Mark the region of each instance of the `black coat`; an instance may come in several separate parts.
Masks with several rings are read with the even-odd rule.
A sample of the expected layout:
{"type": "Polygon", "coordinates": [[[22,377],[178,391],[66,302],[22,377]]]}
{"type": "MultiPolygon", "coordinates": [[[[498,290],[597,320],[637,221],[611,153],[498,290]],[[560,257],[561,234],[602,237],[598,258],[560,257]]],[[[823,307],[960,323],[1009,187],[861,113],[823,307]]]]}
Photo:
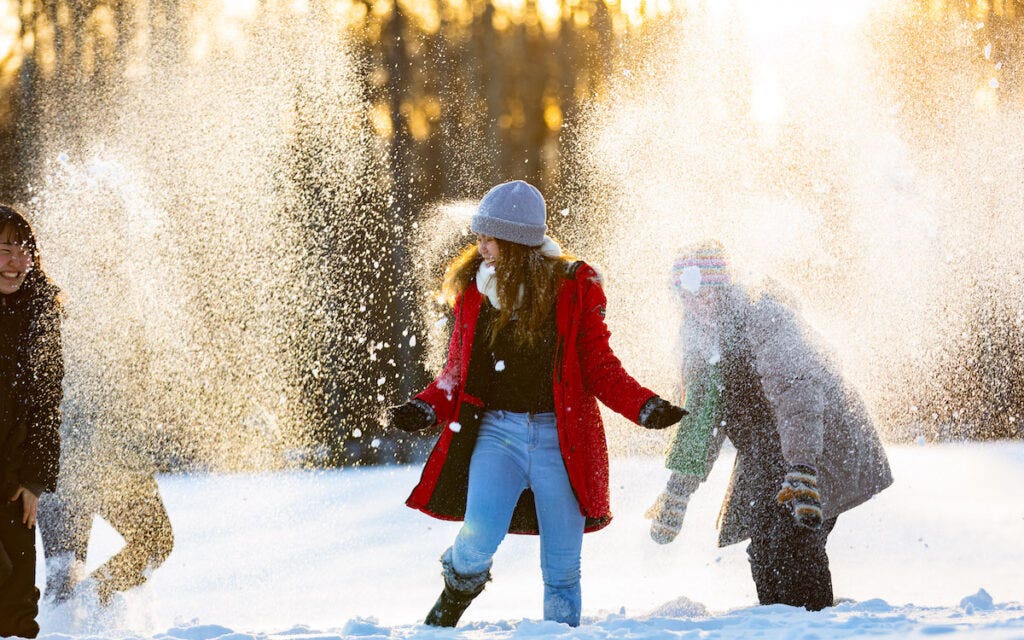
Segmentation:
{"type": "Polygon", "coordinates": [[[23,486],[37,494],[54,490],[59,466],[62,384],[64,373],[58,296],[58,290],[37,271],[30,274],[18,292],[8,295],[0,295],[0,483],[5,496],[11,495],[18,486],[23,486]]]}

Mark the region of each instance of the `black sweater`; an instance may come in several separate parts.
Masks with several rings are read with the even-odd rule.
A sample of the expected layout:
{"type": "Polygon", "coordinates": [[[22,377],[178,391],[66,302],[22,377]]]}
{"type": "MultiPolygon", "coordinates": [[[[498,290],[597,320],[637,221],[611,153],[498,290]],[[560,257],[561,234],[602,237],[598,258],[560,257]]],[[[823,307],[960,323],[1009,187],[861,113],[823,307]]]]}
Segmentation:
{"type": "Polygon", "coordinates": [[[554,359],[557,334],[555,314],[552,310],[535,345],[516,345],[512,339],[514,319],[500,331],[491,346],[488,339],[491,324],[495,321],[498,312],[484,297],[477,323],[469,367],[467,391],[481,399],[487,409],[526,413],[554,412],[553,377],[554,359]]]}
{"type": "Polygon", "coordinates": [[[7,497],[20,485],[37,494],[55,489],[60,453],[60,408],[64,370],[61,342],[60,311],[56,288],[36,273],[31,274],[18,292],[8,295],[0,295],[0,482],[7,497]]]}

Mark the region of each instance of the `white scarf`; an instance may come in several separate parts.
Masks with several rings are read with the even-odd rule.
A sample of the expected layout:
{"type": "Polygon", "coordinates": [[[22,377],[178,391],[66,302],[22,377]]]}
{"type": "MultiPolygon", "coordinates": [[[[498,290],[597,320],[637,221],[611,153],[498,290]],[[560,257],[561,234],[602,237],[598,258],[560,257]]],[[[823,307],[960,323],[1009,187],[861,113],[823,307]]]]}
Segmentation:
{"type": "MultiPolygon", "coordinates": [[[[476,284],[479,291],[486,295],[492,306],[496,309],[501,309],[497,291],[497,281],[494,267],[482,262],[476,275],[476,284]]],[[[538,249],[541,254],[546,257],[556,258],[562,255],[562,251],[560,247],[553,239],[548,236],[544,236],[544,240],[538,249]]],[[[522,295],[522,289],[520,289],[520,298],[522,295]]]]}

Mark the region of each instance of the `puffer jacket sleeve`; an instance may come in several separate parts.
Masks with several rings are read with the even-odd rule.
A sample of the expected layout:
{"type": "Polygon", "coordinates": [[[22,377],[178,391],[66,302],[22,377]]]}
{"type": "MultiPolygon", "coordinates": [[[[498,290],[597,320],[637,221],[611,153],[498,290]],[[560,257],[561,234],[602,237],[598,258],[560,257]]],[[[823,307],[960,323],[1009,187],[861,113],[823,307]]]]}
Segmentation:
{"type": "Polygon", "coordinates": [[[774,409],[784,458],[788,464],[817,464],[823,451],[825,399],[825,387],[820,357],[810,343],[808,335],[791,310],[765,295],[751,310],[748,328],[755,366],[767,398],[774,409]]]}
{"type": "Polygon", "coordinates": [[[420,393],[416,395],[416,399],[425,402],[432,407],[436,419],[434,424],[445,424],[455,419],[455,414],[458,401],[461,367],[461,354],[463,334],[462,320],[463,296],[456,301],[453,311],[454,324],[449,344],[445,365],[437,377],[420,393]]]}
{"type": "Polygon", "coordinates": [[[639,422],[639,413],[644,404],[657,394],[638,383],[633,377],[628,374],[610,346],[610,332],[605,321],[607,300],[602,287],[600,277],[592,267],[583,263],[576,270],[575,278],[579,281],[580,293],[580,322],[577,344],[585,388],[608,407],[635,422],[639,422]]]}
{"type": "Polygon", "coordinates": [[[62,385],[64,374],[60,308],[54,297],[39,302],[39,311],[32,323],[30,334],[31,346],[29,352],[27,391],[28,404],[25,416],[27,431],[26,438],[22,445],[22,460],[19,475],[19,482],[35,494],[55,490],[59,468],[60,444],[61,403],[63,395],[62,385]]]}

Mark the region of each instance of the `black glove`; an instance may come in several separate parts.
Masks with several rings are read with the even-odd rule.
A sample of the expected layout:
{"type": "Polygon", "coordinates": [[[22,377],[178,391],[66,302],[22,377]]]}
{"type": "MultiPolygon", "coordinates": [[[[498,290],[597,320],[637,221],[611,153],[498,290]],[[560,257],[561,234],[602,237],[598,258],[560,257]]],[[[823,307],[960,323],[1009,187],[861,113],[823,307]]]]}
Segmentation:
{"type": "Polygon", "coordinates": [[[431,415],[414,401],[410,401],[400,405],[392,406],[387,408],[388,422],[389,426],[409,433],[419,431],[428,428],[433,422],[431,415]]]}
{"type": "Polygon", "coordinates": [[[790,510],[799,526],[814,530],[820,529],[823,521],[823,516],[817,484],[817,470],[807,465],[796,464],[791,466],[782,483],[781,488],[777,495],[778,502],[790,510]]]}
{"type": "Polygon", "coordinates": [[[646,402],[640,413],[640,420],[641,426],[650,429],[663,429],[676,424],[688,413],[685,409],[672,404],[659,397],[655,396],[646,402]]]}

